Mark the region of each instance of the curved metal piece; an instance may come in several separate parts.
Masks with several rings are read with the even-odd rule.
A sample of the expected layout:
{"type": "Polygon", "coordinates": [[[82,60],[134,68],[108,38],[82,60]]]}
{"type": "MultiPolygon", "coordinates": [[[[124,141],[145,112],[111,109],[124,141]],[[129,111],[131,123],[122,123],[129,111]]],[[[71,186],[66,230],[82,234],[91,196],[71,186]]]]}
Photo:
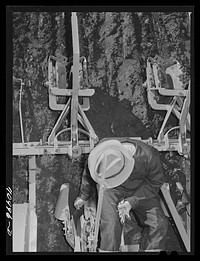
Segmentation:
{"type": "MultiPolygon", "coordinates": [[[[54,139],[54,141],[57,141],[57,137],[64,132],[71,131],[71,128],[66,128],[57,133],[54,139]]],[[[85,134],[89,137],[91,137],[91,134],[86,131],[82,129],[78,128],[78,132],[84,133],[85,134]]]]}
{"type": "MultiPolygon", "coordinates": [[[[76,158],[81,155],[81,154],[83,151],[81,146],[80,145],[76,146],[72,146],[72,144],[70,143],[68,151],[69,156],[72,157],[76,158]],[[75,155],[72,154],[74,153],[75,155]]],[[[78,128],[78,132],[80,132],[88,136],[89,137],[90,149],[91,150],[94,146],[94,134],[92,133],[90,133],[82,129],[78,128]]],[[[65,132],[70,131],[70,132],[72,131],[71,128],[66,128],[64,129],[57,133],[57,134],[54,139],[54,145],[58,147],[58,141],[57,139],[59,135],[65,132]]]]}
{"type": "Polygon", "coordinates": [[[69,221],[70,217],[69,207],[68,203],[69,193],[69,184],[67,183],[65,183],[61,185],[59,196],[57,201],[54,213],[55,218],[62,221],[66,220],[69,221]]]}
{"type": "Polygon", "coordinates": [[[173,130],[181,128],[178,126],[176,126],[171,128],[165,133],[164,137],[168,136],[169,132],[171,132],[173,130]]]}

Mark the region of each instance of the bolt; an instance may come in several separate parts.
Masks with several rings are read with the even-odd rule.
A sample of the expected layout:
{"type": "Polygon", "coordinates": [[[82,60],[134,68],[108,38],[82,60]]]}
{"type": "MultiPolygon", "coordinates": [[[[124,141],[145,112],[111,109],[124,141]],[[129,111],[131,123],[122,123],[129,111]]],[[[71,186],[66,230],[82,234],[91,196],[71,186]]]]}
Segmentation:
{"type": "Polygon", "coordinates": [[[74,146],[73,146],[72,150],[74,151],[72,152],[77,152],[78,148],[76,145],[74,146]]]}

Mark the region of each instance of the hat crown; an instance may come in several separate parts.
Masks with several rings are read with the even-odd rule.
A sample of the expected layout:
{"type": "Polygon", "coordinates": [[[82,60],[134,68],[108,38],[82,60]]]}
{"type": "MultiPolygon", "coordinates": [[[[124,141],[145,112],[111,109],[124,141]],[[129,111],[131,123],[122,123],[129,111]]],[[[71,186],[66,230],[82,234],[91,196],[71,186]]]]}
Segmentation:
{"type": "Polygon", "coordinates": [[[131,152],[124,147],[118,140],[109,140],[98,143],[93,149],[90,153],[88,160],[88,166],[91,176],[95,182],[99,183],[104,182],[105,187],[110,188],[118,186],[124,182],[131,174],[134,166],[134,159],[131,154],[131,152]],[[102,179],[104,171],[104,162],[106,162],[105,174],[105,178],[102,179]]]}
{"type": "Polygon", "coordinates": [[[109,178],[118,174],[121,172],[124,166],[125,162],[123,154],[120,151],[112,149],[108,149],[103,153],[101,154],[97,161],[95,169],[96,173],[99,177],[103,174],[104,170],[103,162],[103,158],[106,157],[105,175],[105,179],[108,178],[109,178]]]}

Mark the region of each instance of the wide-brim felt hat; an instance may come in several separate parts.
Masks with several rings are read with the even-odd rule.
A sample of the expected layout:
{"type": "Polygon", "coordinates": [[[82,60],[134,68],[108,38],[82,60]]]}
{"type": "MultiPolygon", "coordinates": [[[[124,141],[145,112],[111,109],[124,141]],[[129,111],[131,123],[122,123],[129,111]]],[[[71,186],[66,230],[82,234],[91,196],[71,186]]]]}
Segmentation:
{"type": "Polygon", "coordinates": [[[104,160],[106,160],[105,177],[104,184],[107,188],[111,188],[116,187],[120,185],[125,181],[126,181],[132,172],[135,162],[129,150],[124,147],[118,140],[108,140],[103,142],[98,143],[95,147],[90,153],[88,160],[88,166],[90,174],[94,181],[100,184],[103,179],[102,179],[104,171],[104,160]]]}

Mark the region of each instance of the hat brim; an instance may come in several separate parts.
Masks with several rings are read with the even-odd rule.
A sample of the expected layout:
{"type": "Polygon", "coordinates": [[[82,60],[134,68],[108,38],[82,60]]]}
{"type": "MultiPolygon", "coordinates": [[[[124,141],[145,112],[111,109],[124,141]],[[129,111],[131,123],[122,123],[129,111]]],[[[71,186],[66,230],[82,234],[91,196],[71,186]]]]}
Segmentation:
{"type": "Polygon", "coordinates": [[[88,160],[88,166],[90,173],[90,174],[94,181],[100,184],[101,180],[98,176],[95,170],[95,168],[97,160],[106,150],[111,149],[120,151],[124,156],[125,164],[123,170],[116,176],[109,178],[105,178],[104,184],[107,188],[111,188],[116,187],[120,185],[125,181],[126,181],[132,172],[134,165],[135,162],[133,157],[132,157],[130,152],[117,140],[108,140],[98,144],[97,145],[90,153],[88,160]]]}

